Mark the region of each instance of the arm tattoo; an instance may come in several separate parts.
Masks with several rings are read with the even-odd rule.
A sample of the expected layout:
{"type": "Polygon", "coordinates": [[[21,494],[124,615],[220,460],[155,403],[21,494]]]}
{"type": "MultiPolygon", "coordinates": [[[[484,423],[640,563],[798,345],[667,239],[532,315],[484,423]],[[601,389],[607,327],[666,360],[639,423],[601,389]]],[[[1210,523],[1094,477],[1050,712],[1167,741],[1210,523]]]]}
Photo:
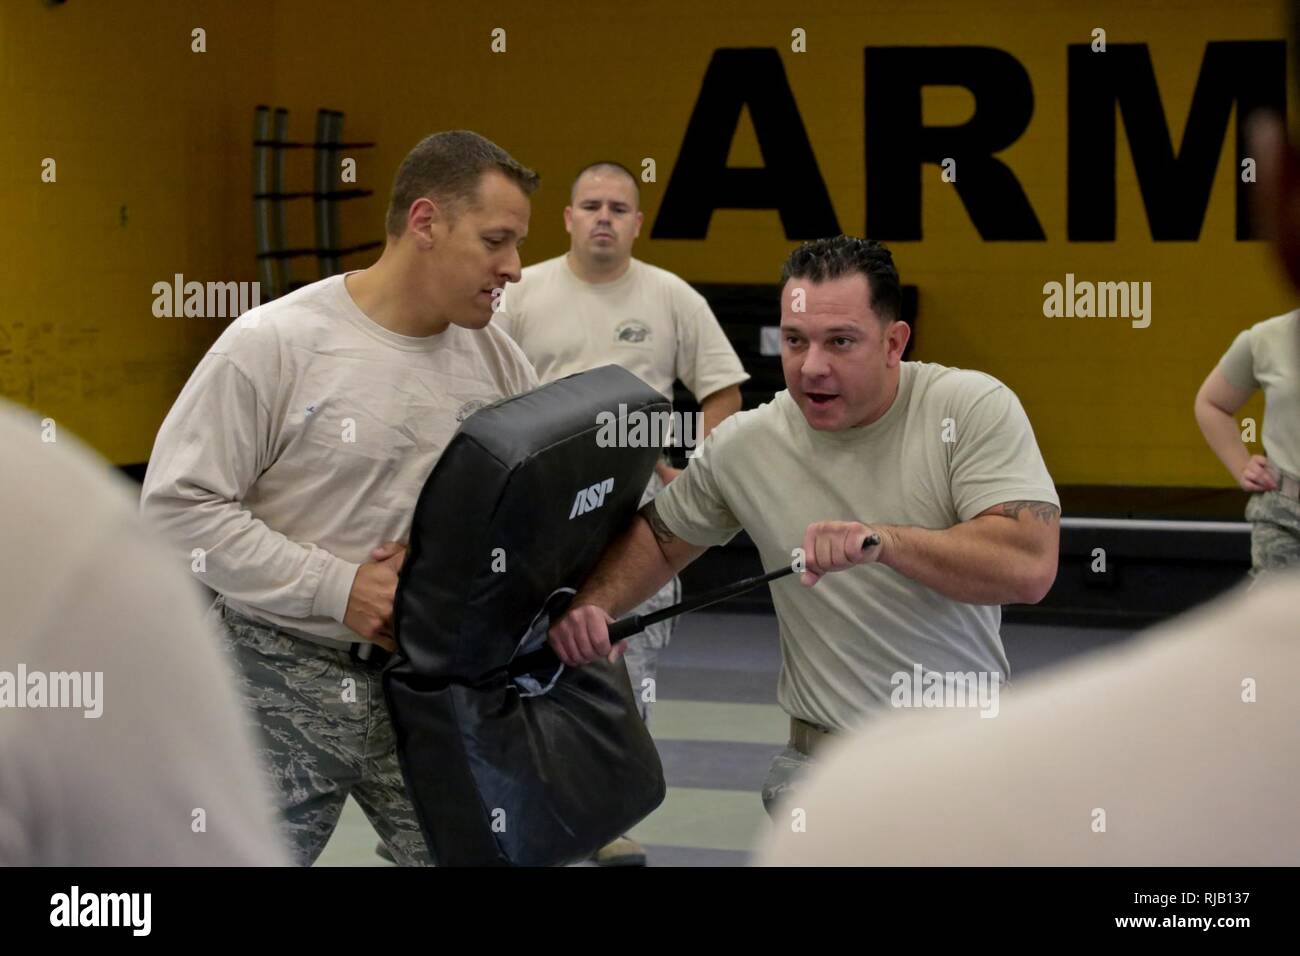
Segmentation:
{"type": "Polygon", "coordinates": [[[677,540],[677,536],[670,530],[658,514],[653,499],[640,509],[639,513],[647,522],[660,545],[668,545],[677,540]]]}
{"type": "Polygon", "coordinates": [[[1046,502],[1018,500],[1000,504],[1000,513],[1013,519],[1017,519],[1022,511],[1028,511],[1030,515],[1045,523],[1051,524],[1059,515],[1061,510],[1056,506],[1046,502]]]}

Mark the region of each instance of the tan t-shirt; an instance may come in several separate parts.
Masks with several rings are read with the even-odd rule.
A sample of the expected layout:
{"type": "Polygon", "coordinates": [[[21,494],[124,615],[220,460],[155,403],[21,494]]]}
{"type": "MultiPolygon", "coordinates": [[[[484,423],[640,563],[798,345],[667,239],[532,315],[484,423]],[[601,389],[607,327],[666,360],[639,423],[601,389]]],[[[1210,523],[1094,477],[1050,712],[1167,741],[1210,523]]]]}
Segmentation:
{"type": "Polygon", "coordinates": [[[1265,412],[1261,435],[1267,458],[1292,476],[1300,477],[1300,309],[1259,322],[1238,335],[1220,362],[1220,370],[1231,385],[1244,390],[1262,389],[1265,397],[1265,412]]]}
{"type": "Polygon", "coordinates": [[[1300,819],[1295,808],[1300,787],[1300,700],[1293,692],[1292,677],[1300,668],[1300,573],[1263,580],[1248,593],[1239,591],[1121,646],[1027,680],[1005,699],[996,720],[959,710],[907,711],[881,720],[830,749],[788,806],[803,810],[803,831],[795,833],[788,815],[767,836],[757,859],[767,865],[1294,866],[1300,858],[1300,819]]]}
{"type": "MultiPolygon", "coordinates": [[[[835,433],[812,430],[786,390],[762,407],[727,418],[704,442],[701,452],[655,502],[659,515],[676,535],[701,547],[724,543],[743,527],[756,544],[766,571],[789,566],[809,524],[823,520],[850,520],[946,529],[1004,501],[1027,500],[1060,504],[1026,415],[1013,392],[990,375],[931,364],[904,362],[897,396],[887,412],[872,424],[835,433]]],[[[921,666],[926,671],[1007,675],[1008,665],[999,632],[1000,608],[953,601],[881,564],[870,564],[827,575],[810,589],[792,575],[770,586],[780,627],[783,661],[777,702],[791,715],[834,729],[852,728],[876,707],[889,707],[892,675],[921,666]]]]}
{"type": "Polygon", "coordinates": [[[615,281],[596,285],[575,277],[564,255],[524,268],[520,283],[508,285],[493,323],[514,338],[535,368],[542,383],[608,364],[617,364],[629,370],[671,400],[674,379],[679,378],[698,400],[749,378],[704,297],[683,280],[668,271],[632,259],[626,272],[615,281]]]}
{"type": "Polygon", "coordinates": [[[477,408],[536,386],[535,373],[516,345],[496,327],[469,330],[453,325],[438,335],[410,338],[375,324],[355,305],[338,274],[253,310],[231,323],[200,362],[160,428],[143,485],[141,509],[175,545],[172,560],[225,597],[231,609],[289,630],[344,642],[357,638],[342,622],[356,570],[383,541],[407,539],[418,493],[460,421],[477,408]]]}

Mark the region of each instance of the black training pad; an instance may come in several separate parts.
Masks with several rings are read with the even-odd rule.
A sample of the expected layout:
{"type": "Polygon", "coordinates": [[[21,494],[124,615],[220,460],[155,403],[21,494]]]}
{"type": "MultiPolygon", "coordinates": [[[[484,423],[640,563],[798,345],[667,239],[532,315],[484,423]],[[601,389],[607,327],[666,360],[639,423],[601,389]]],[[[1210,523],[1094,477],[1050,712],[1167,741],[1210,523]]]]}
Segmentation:
{"type": "Polygon", "coordinates": [[[663,801],[665,786],[658,753],[637,711],[624,661],[564,669],[554,687],[542,696],[521,697],[506,669],[533,620],[557,588],[581,586],[607,545],[630,524],[660,449],[598,447],[598,412],[668,413],[671,405],[659,394],[623,368],[605,365],[478,410],[465,421],[440,458],[421,491],[395,598],[393,620],[398,652],[384,676],[401,765],[426,840],[438,865],[559,865],[583,860],[652,812],[663,801]],[[579,491],[614,479],[601,507],[570,517],[579,491]]]}

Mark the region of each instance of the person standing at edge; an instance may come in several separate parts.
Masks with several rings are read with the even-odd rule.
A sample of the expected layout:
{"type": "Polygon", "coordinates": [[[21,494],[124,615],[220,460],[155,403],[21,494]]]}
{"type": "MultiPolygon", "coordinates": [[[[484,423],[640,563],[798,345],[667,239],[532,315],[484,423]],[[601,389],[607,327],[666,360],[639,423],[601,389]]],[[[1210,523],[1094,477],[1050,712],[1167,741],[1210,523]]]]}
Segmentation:
{"type": "Polygon", "coordinates": [[[1259,322],[1238,334],[1216,367],[1207,375],[1194,400],[1195,417],[1207,442],[1243,490],[1252,493],[1244,513],[1251,524],[1252,577],[1257,579],[1267,571],[1300,566],[1300,309],[1259,322]],[[1265,413],[1261,436],[1267,456],[1251,455],[1242,441],[1236,413],[1258,389],[1264,391],[1265,413]]]}

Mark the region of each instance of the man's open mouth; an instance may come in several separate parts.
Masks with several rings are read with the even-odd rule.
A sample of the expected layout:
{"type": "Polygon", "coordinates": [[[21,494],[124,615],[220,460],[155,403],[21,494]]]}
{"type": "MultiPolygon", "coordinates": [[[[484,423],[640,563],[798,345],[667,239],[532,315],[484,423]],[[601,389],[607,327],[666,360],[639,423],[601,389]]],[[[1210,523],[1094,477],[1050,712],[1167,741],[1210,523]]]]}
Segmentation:
{"type": "Polygon", "coordinates": [[[840,396],[831,393],[811,392],[805,392],[805,396],[815,405],[820,406],[828,404],[840,396]]]}

